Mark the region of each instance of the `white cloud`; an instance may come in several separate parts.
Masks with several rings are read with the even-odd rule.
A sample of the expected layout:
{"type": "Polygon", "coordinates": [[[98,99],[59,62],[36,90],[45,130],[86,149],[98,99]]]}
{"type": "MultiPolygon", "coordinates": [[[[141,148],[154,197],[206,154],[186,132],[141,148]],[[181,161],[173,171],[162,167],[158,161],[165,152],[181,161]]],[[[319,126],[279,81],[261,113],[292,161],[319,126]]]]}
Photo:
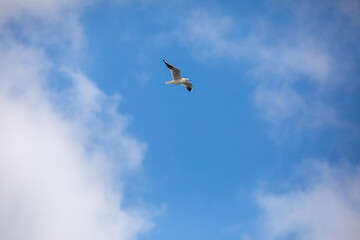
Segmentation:
{"type": "Polygon", "coordinates": [[[303,43],[299,43],[292,47],[288,46],[284,43],[274,46],[258,46],[259,53],[259,58],[258,62],[260,66],[257,70],[261,70],[261,72],[274,73],[277,75],[289,77],[290,75],[297,74],[306,76],[309,80],[321,85],[325,84],[330,81],[329,76],[331,74],[332,60],[329,53],[319,50],[317,44],[311,43],[305,44],[300,40],[303,43]]]}
{"type": "MultiPolygon", "coordinates": [[[[260,116],[267,120],[276,131],[275,137],[283,139],[283,135],[295,131],[301,135],[304,129],[316,130],[322,127],[348,127],[341,116],[342,108],[348,108],[331,97],[340,95],[345,98],[347,94],[357,88],[349,89],[349,85],[354,86],[358,80],[358,47],[360,32],[358,28],[360,12],[359,1],[336,1],[302,1],[290,4],[284,1],[271,2],[269,8],[261,8],[258,12],[254,11],[244,16],[232,16],[204,9],[193,13],[181,27],[177,36],[182,36],[181,43],[189,47],[197,58],[202,60],[208,58],[230,58],[234,61],[250,66],[249,79],[255,80],[254,101],[260,116]]],[[[330,165],[326,163],[311,163],[301,169],[306,172],[304,178],[307,182],[301,185],[297,182],[291,189],[281,193],[261,193],[257,199],[262,211],[261,223],[262,229],[261,234],[238,234],[246,227],[250,233],[253,229],[246,224],[235,224],[224,230],[242,239],[292,239],[307,240],[358,239],[360,235],[360,165],[330,165]]]]}
{"type": "MultiPolygon", "coordinates": [[[[330,126],[341,126],[342,124],[338,119],[336,111],[330,106],[325,104],[313,97],[307,96],[306,97],[302,96],[291,87],[287,86],[273,87],[265,87],[260,85],[255,89],[254,99],[255,105],[260,111],[261,117],[267,120],[271,125],[277,129],[282,129],[282,133],[288,133],[296,131],[300,132],[305,128],[311,128],[313,129],[320,128],[327,125],[330,126]]],[[[282,136],[276,131],[272,136],[281,139],[282,136]]]]}
{"type": "MultiPolygon", "coordinates": [[[[253,62],[257,71],[262,73],[267,72],[280,75],[299,74],[303,74],[307,76],[312,80],[320,83],[326,80],[331,72],[332,62],[330,54],[324,50],[322,44],[309,36],[296,39],[279,39],[276,35],[271,36],[274,43],[267,43],[264,34],[257,31],[251,32],[245,35],[237,22],[229,16],[213,13],[206,10],[198,10],[193,12],[181,29],[178,34],[184,42],[189,41],[195,43],[195,50],[200,51],[202,57],[229,57],[253,62]]],[[[256,23],[252,23],[254,28],[261,27],[256,23]]],[[[270,32],[268,28],[266,32],[270,32]]],[[[266,27],[271,29],[271,26],[266,27]]]]}
{"type": "Polygon", "coordinates": [[[215,14],[211,14],[205,10],[196,10],[184,21],[184,25],[182,25],[182,29],[178,29],[177,35],[181,40],[185,42],[189,41],[195,44],[196,49],[201,52],[201,57],[205,57],[218,56],[222,57],[228,55],[232,57],[236,57],[242,49],[239,45],[228,39],[228,34],[233,26],[233,21],[230,17],[226,16],[219,16],[215,14]]]}
{"type": "Polygon", "coordinates": [[[54,20],[58,21],[63,17],[66,12],[73,11],[77,11],[82,9],[78,7],[81,7],[85,5],[87,1],[81,0],[66,0],[62,1],[56,0],[30,0],[26,1],[22,0],[0,0],[0,26],[8,21],[15,20],[19,20],[25,17],[34,17],[43,20],[50,21],[54,20]]]}
{"type": "MultiPolygon", "coordinates": [[[[32,240],[51,239],[134,239],[152,226],[145,211],[134,207],[130,208],[123,207],[122,178],[124,173],[138,170],[141,166],[146,146],[126,132],[126,128],[130,118],[117,113],[118,96],[108,96],[103,92],[80,71],[70,61],[64,68],[58,65],[62,58],[68,58],[67,52],[55,59],[46,54],[47,39],[38,38],[34,42],[34,36],[45,36],[49,32],[56,32],[58,25],[64,28],[73,28],[65,24],[74,24],[79,34],[77,15],[70,21],[60,22],[57,18],[65,17],[68,8],[73,8],[74,12],[81,10],[80,1],[1,1],[0,40],[0,146],[0,239],[28,239],[32,240]],[[51,87],[60,73],[70,82],[69,86],[60,91],[51,87]],[[38,19],[29,25],[21,23],[23,18],[38,19]],[[6,25],[11,19],[16,19],[16,27],[6,25]],[[36,33],[28,33],[27,27],[36,33]]],[[[59,48],[68,41],[76,41],[76,35],[64,36],[60,34],[52,44],[59,48]]],[[[77,47],[71,44],[70,51],[77,47]]]]}
{"type": "Polygon", "coordinates": [[[301,188],[292,189],[282,194],[263,194],[258,197],[258,201],[263,211],[261,221],[264,239],[286,239],[290,237],[293,239],[321,240],[326,239],[330,240],[343,239],[356,240],[360,234],[360,170],[359,166],[345,165],[347,166],[338,165],[332,166],[328,164],[316,162],[315,164],[310,164],[301,170],[307,173],[307,178],[311,179],[301,188]]]}
{"type": "Polygon", "coordinates": [[[73,52],[76,52],[69,58],[72,59],[80,54],[80,49],[84,41],[82,27],[79,23],[78,19],[83,9],[94,1],[74,0],[67,0],[63,1],[55,0],[31,0],[27,1],[23,0],[0,0],[0,36],[4,42],[12,42],[16,39],[20,39],[31,44],[41,47],[48,45],[54,45],[68,56],[73,52]]]}
{"type": "Polygon", "coordinates": [[[274,123],[273,127],[281,132],[284,125],[292,124],[304,128],[317,128],[325,126],[345,126],[343,118],[338,114],[337,103],[329,100],[328,96],[335,92],[349,91],[347,82],[355,81],[348,77],[354,72],[352,51],[348,49],[351,44],[355,46],[359,38],[354,37],[355,26],[354,17],[359,8],[356,1],[346,1],[355,7],[351,10],[339,1],[330,2],[326,4],[318,4],[308,1],[301,2],[292,6],[280,1],[273,6],[269,13],[258,12],[257,18],[243,19],[250,16],[234,18],[228,15],[204,9],[194,11],[176,33],[183,44],[188,45],[199,59],[214,57],[221,58],[226,57],[250,67],[248,73],[249,79],[255,79],[254,101],[259,110],[259,115],[264,116],[267,121],[274,123]],[[278,14],[277,9],[286,9],[287,13],[295,17],[289,19],[294,21],[288,24],[272,19],[270,14],[278,14]],[[329,15],[329,21],[324,20],[323,16],[329,15]],[[306,92],[300,88],[305,85],[306,92]],[[303,116],[297,119],[296,115],[303,116]],[[336,10],[341,7],[342,11],[336,10]]]}

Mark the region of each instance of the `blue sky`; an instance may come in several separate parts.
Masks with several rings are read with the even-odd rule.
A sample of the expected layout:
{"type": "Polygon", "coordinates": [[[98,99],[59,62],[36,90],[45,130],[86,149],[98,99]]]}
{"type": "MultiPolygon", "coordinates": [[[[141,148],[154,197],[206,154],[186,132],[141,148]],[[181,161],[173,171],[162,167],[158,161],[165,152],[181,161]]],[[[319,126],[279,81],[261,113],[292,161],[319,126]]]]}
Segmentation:
{"type": "Polygon", "coordinates": [[[2,115],[0,144],[1,174],[0,196],[5,200],[0,212],[0,237],[6,239],[203,239],[357,239],[360,227],[359,108],[360,2],[356,0],[336,1],[200,1],[93,1],[32,1],[0,2],[0,110],[2,115]],[[162,59],[182,69],[182,76],[192,80],[195,90],[190,94],[184,87],[164,84],[172,78],[162,59]]]}

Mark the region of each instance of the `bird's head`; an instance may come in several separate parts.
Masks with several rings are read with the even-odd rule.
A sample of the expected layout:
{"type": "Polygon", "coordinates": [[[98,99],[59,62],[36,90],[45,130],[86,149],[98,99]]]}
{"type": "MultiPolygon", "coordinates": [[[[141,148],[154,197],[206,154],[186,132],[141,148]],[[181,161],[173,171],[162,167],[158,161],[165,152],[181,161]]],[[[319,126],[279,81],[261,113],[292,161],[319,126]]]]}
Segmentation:
{"type": "Polygon", "coordinates": [[[190,79],[186,78],[184,79],[187,81],[192,81],[190,79]]]}

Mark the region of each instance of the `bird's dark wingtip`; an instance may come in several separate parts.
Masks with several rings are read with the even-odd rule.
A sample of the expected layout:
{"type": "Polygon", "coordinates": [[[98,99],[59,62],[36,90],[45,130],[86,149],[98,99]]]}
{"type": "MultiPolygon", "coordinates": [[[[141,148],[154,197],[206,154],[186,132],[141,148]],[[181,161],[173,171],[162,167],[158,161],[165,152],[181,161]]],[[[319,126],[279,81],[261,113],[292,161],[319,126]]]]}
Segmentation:
{"type": "Polygon", "coordinates": [[[167,67],[171,70],[173,69],[173,66],[168,63],[164,60],[163,60],[167,67]]]}
{"type": "Polygon", "coordinates": [[[193,89],[190,87],[186,87],[189,92],[192,92],[193,89]]]}

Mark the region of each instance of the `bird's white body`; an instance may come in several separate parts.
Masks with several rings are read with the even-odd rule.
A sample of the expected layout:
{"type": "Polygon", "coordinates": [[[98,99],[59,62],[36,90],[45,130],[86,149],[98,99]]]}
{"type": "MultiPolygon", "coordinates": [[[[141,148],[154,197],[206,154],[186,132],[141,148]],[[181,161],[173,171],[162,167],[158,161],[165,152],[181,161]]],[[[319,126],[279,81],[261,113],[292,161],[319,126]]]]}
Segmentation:
{"type": "Polygon", "coordinates": [[[166,84],[169,84],[182,85],[186,87],[188,91],[192,92],[193,90],[193,86],[189,79],[187,78],[182,78],[180,72],[181,71],[177,68],[168,63],[164,60],[163,60],[167,67],[170,69],[173,80],[171,81],[166,82],[166,84]]]}
{"type": "Polygon", "coordinates": [[[168,84],[177,84],[178,85],[183,84],[189,81],[188,80],[187,78],[181,78],[181,79],[169,81],[165,83],[168,84]]]}

